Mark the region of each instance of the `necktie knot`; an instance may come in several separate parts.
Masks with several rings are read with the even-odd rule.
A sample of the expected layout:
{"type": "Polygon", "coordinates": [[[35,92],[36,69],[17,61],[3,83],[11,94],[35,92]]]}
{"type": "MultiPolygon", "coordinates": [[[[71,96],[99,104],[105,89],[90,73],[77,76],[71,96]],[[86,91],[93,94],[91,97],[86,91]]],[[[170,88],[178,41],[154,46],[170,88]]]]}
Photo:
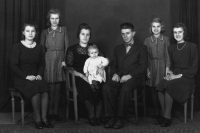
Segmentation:
{"type": "Polygon", "coordinates": [[[127,44],[129,43],[125,43],[125,47],[132,46],[132,44],[131,43],[127,44]]]}

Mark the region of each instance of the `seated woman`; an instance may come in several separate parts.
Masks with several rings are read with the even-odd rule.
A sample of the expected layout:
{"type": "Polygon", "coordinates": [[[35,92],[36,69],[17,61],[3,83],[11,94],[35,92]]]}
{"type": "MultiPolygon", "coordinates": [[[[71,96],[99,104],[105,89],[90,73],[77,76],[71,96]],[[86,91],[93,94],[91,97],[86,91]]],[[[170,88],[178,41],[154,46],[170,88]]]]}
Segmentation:
{"type": "Polygon", "coordinates": [[[11,52],[11,63],[10,65],[11,69],[15,75],[14,78],[14,87],[22,92],[22,93],[26,99],[31,99],[33,109],[34,113],[35,126],[37,129],[41,129],[45,127],[48,128],[53,128],[53,125],[48,121],[47,120],[46,116],[47,112],[49,95],[48,94],[49,89],[47,84],[43,79],[42,77],[44,72],[44,55],[42,46],[33,41],[36,35],[37,27],[35,23],[33,22],[28,22],[23,25],[22,34],[23,38],[24,39],[20,42],[14,45],[11,52]]]}
{"type": "Polygon", "coordinates": [[[187,100],[190,96],[195,86],[195,79],[194,77],[197,72],[198,66],[198,51],[197,46],[193,43],[186,41],[187,35],[187,30],[185,25],[181,23],[177,23],[173,28],[173,32],[174,38],[177,42],[176,44],[170,45],[168,49],[170,60],[171,65],[170,70],[166,77],[161,81],[160,82],[157,87],[159,100],[162,108],[162,113],[164,114],[161,114],[163,119],[160,121],[161,127],[166,127],[171,125],[171,111],[174,98],[177,102],[183,103],[187,101],[187,100]]]}
{"type": "MultiPolygon", "coordinates": [[[[78,96],[82,102],[83,100],[88,112],[89,120],[90,125],[94,126],[100,124],[100,118],[102,106],[102,97],[101,93],[102,83],[100,86],[96,91],[93,91],[90,85],[87,81],[87,79],[84,75],[83,69],[85,62],[89,57],[88,52],[88,46],[93,45],[89,43],[89,41],[91,34],[91,29],[89,25],[84,23],[83,23],[79,25],[79,30],[78,28],[77,36],[79,40],[79,43],[68,47],[66,56],[66,60],[67,66],[72,67],[75,69],[76,81],[76,85],[78,93],[78,96]],[[96,105],[96,110],[95,108],[96,105]]],[[[101,73],[103,71],[102,69],[101,73]]]]}

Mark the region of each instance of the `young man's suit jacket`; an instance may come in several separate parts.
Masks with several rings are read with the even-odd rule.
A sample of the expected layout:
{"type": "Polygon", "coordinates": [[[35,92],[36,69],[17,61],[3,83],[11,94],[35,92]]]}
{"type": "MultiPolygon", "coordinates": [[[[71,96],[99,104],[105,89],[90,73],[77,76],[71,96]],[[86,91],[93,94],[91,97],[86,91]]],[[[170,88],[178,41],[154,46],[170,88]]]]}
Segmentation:
{"type": "Polygon", "coordinates": [[[126,53],[126,48],[124,44],[119,45],[115,47],[114,52],[113,59],[111,65],[111,76],[112,78],[113,74],[118,74],[120,77],[121,78],[122,76],[130,74],[132,77],[132,79],[141,78],[142,78],[145,73],[146,73],[148,60],[147,55],[147,47],[144,45],[139,44],[135,43],[134,43],[130,49],[128,53],[126,53]]]}

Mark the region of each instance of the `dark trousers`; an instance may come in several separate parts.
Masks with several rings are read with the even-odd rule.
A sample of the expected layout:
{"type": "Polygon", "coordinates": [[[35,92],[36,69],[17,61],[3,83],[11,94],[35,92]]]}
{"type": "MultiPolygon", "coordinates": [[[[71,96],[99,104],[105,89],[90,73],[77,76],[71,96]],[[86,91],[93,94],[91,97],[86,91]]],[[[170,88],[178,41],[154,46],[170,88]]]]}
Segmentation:
{"type": "Polygon", "coordinates": [[[137,88],[140,87],[141,83],[142,83],[142,79],[134,79],[132,78],[127,81],[123,83],[116,82],[111,79],[106,82],[103,87],[103,96],[105,108],[105,116],[108,117],[117,117],[115,116],[123,117],[125,116],[128,108],[130,104],[132,96],[132,91],[137,88]]]}

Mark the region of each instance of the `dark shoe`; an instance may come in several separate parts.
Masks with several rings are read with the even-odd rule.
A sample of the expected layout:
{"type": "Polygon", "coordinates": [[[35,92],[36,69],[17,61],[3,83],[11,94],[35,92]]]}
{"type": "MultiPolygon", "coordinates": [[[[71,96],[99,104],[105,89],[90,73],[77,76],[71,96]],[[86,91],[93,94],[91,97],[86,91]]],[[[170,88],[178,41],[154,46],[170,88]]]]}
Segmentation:
{"type": "Polygon", "coordinates": [[[162,123],[161,122],[161,127],[166,127],[170,126],[172,122],[171,123],[171,119],[168,119],[164,117],[164,119],[162,123]]]}
{"type": "Polygon", "coordinates": [[[112,117],[114,118],[110,118],[110,120],[103,126],[106,128],[111,128],[115,125],[116,119],[117,118],[112,117]]]}
{"type": "Polygon", "coordinates": [[[118,119],[113,128],[115,129],[119,129],[123,127],[124,125],[124,121],[122,119],[118,119]]]}
{"type": "Polygon", "coordinates": [[[43,125],[42,122],[35,122],[35,125],[36,129],[43,129],[43,125]]]}
{"type": "Polygon", "coordinates": [[[58,115],[54,115],[53,118],[55,121],[62,121],[62,118],[57,114],[58,115]]]}
{"type": "Polygon", "coordinates": [[[103,125],[103,121],[101,117],[97,117],[96,119],[97,125],[103,125]]]}
{"type": "Polygon", "coordinates": [[[159,125],[162,124],[162,123],[164,119],[164,117],[162,116],[158,116],[157,115],[156,120],[154,123],[155,125],[159,125]]]}
{"type": "Polygon", "coordinates": [[[96,126],[97,125],[96,118],[94,117],[90,118],[89,117],[89,122],[91,126],[96,126]]]}
{"type": "Polygon", "coordinates": [[[44,122],[42,122],[43,126],[43,127],[48,128],[53,128],[54,126],[48,121],[44,122]]]}
{"type": "Polygon", "coordinates": [[[48,122],[49,121],[53,121],[53,119],[54,115],[51,114],[47,115],[48,122]]]}

